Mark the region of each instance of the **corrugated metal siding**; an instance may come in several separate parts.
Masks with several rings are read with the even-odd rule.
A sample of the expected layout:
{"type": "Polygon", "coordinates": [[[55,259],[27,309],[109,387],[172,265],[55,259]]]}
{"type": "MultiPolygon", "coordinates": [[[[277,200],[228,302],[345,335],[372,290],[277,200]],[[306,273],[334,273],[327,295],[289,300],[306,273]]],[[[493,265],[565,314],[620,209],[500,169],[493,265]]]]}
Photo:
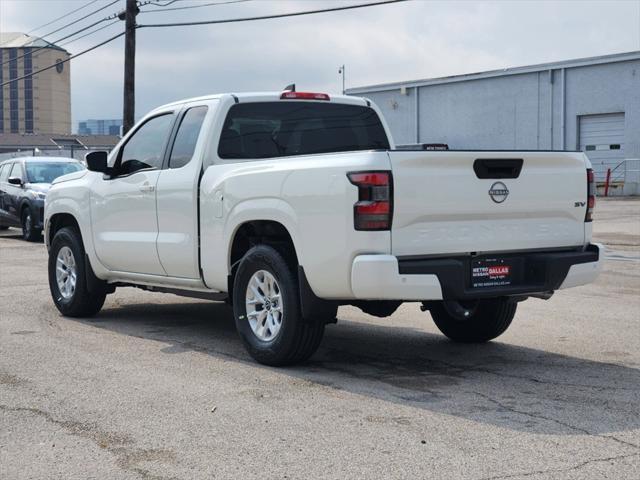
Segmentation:
{"type": "Polygon", "coordinates": [[[501,77],[497,71],[489,75],[466,76],[413,84],[403,92],[399,84],[392,86],[363,87],[349,92],[368,97],[378,104],[386,118],[397,144],[416,143],[447,143],[453,149],[581,149],[580,118],[594,118],[614,112],[624,112],[624,124],[618,117],[616,131],[625,138],[618,141],[613,138],[611,143],[621,143],[621,150],[606,154],[611,158],[640,159],[640,58],[635,54],[608,63],[594,59],[592,66],[586,59],[579,64],[566,64],[566,69],[542,70],[523,69],[507,72],[501,77]]]}

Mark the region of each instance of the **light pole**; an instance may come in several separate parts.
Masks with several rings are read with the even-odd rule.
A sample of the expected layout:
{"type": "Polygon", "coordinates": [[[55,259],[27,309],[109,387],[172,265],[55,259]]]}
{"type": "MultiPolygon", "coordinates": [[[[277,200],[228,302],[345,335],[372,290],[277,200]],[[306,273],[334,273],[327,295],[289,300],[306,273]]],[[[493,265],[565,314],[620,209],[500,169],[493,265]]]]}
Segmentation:
{"type": "Polygon", "coordinates": [[[342,75],[342,94],[344,95],[346,90],[345,89],[345,66],[343,63],[343,65],[339,67],[338,73],[342,75]]]}

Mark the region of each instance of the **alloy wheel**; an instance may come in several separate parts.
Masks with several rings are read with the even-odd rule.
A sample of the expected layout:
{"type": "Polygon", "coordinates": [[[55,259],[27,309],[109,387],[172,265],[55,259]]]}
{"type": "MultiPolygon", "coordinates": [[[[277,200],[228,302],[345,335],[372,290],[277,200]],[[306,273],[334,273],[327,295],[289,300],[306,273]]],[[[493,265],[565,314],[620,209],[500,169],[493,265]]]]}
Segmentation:
{"type": "Polygon", "coordinates": [[[281,292],[278,282],[272,274],[265,270],[259,270],[253,274],[248,283],[246,294],[246,313],[251,329],[258,339],[265,341],[271,341],[276,338],[281,328],[284,313],[281,292]]]}
{"type": "Polygon", "coordinates": [[[72,250],[67,246],[63,246],[59,251],[56,260],[56,279],[58,288],[63,298],[68,299],[74,295],[76,287],[77,277],[77,268],[74,256],[72,250]]]}

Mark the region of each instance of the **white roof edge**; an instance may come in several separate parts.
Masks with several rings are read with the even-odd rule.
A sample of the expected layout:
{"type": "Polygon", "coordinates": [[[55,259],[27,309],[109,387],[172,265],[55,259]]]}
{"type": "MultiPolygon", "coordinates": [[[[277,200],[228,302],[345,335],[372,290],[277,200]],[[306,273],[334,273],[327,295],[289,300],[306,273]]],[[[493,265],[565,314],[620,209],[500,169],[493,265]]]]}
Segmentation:
{"type": "Polygon", "coordinates": [[[539,64],[473,73],[431,78],[432,79],[422,79],[403,82],[395,82],[350,88],[346,90],[347,94],[354,95],[392,90],[398,89],[402,87],[410,88],[433,85],[466,81],[510,75],[532,73],[542,71],[570,68],[611,63],[616,63],[640,59],[640,51],[627,52],[562,61],[539,64]]]}
{"type": "MultiPolygon", "coordinates": [[[[279,100],[283,91],[268,91],[264,92],[232,92],[206,95],[178,100],[156,107],[144,116],[152,114],[160,110],[195,102],[219,99],[226,97],[235,97],[241,100],[249,100],[254,99],[262,101],[265,100],[279,100]]],[[[328,94],[331,100],[337,100],[346,103],[353,103],[359,101],[366,102],[366,99],[348,95],[334,94],[328,94]]]]}

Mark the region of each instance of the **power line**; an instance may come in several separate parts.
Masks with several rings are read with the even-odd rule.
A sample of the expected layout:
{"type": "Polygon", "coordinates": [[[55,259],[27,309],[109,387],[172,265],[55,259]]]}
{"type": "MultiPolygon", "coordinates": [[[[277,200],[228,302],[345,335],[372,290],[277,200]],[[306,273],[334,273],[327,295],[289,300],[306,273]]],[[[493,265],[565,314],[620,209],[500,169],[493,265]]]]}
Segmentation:
{"type": "Polygon", "coordinates": [[[124,35],[125,33],[124,31],[98,44],[88,48],[74,55],[72,55],[65,59],[59,61],[54,64],[48,66],[37,70],[33,72],[14,79],[12,79],[1,84],[0,83],[0,87],[4,87],[4,86],[17,81],[27,78],[45,71],[56,67],[57,65],[66,63],[85,54],[102,46],[124,35]]]}
{"type": "MultiPolygon", "coordinates": [[[[136,25],[136,28],[148,28],[163,27],[184,26],[227,23],[243,22],[257,20],[262,20],[298,16],[347,10],[389,4],[404,2],[409,0],[385,0],[383,1],[332,8],[289,13],[264,16],[218,20],[195,22],[188,22],[165,24],[136,25]]],[[[17,78],[9,80],[1,84],[0,87],[16,82],[56,67],[57,65],[66,63],[109,43],[127,33],[123,31],[98,44],[84,50],[63,60],[61,60],[53,64],[17,78]]],[[[112,17],[108,17],[92,25],[70,35],[67,38],[87,29],[112,17]]],[[[106,26],[111,25],[116,22],[113,22],[106,26]]],[[[118,0],[110,4],[116,3],[118,0]]]]}
{"type": "MultiPolygon", "coordinates": [[[[141,10],[141,13],[151,13],[184,10],[198,8],[230,4],[241,3],[247,2],[252,0],[225,0],[227,1],[213,2],[201,4],[184,6],[180,7],[162,8],[153,9],[149,10],[150,9],[141,10]]],[[[151,2],[149,3],[153,5],[158,5],[151,2]]]]}
{"type": "Polygon", "coordinates": [[[152,1],[149,0],[145,1],[138,2],[138,7],[144,6],[149,4],[152,5],[156,6],[165,7],[177,2],[178,0],[171,0],[164,4],[162,4],[152,1]]]}
{"type": "Polygon", "coordinates": [[[119,2],[121,0],[115,0],[95,10],[88,14],[61,27],[53,31],[46,34],[40,36],[40,38],[46,37],[53,34],[65,29],[70,26],[75,24],[113,5],[119,2]]]}
{"type": "Polygon", "coordinates": [[[281,14],[262,16],[216,20],[212,20],[192,22],[185,22],[138,25],[137,28],[153,28],[166,27],[189,26],[230,23],[242,22],[272,19],[307,15],[347,10],[389,4],[404,2],[409,0],[385,0],[383,1],[338,7],[281,14]]]}
{"type": "Polygon", "coordinates": [[[121,22],[119,21],[121,20],[117,19],[109,23],[84,34],[77,38],[68,41],[58,45],[59,46],[64,46],[75,42],[81,39],[91,35],[109,27],[115,24],[121,22]]]}
{"type": "MultiPolygon", "coordinates": [[[[76,12],[85,8],[98,1],[99,0],[93,0],[88,3],[65,14],[57,18],[35,28],[27,32],[25,35],[28,35],[40,29],[50,25],[76,12]]],[[[0,47],[11,42],[9,41],[0,44],[0,47]]]]}
{"type": "MultiPolygon", "coordinates": [[[[42,40],[46,42],[47,45],[40,47],[36,48],[13,59],[7,60],[1,63],[0,62],[0,67],[12,61],[21,59],[28,55],[32,55],[44,49],[51,48],[57,46],[57,43],[67,39],[85,31],[103,22],[117,17],[117,14],[113,14],[95,22],[78,30],[56,40],[52,42],[49,42],[43,38],[42,40]]],[[[87,36],[86,34],[79,39],[87,36]]],[[[102,29],[97,29],[94,31],[98,31],[102,29]]],[[[71,43],[70,41],[65,44],[71,43]]],[[[24,49],[26,47],[20,47],[24,49]]],[[[116,23],[112,22],[111,24],[116,23]]]]}
{"type": "Polygon", "coordinates": [[[97,2],[99,0],[93,0],[80,7],[68,12],[61,16],[29,31],[26,34],[28,35],[40,29],[50,25],[79,11],[97,2]]]}

